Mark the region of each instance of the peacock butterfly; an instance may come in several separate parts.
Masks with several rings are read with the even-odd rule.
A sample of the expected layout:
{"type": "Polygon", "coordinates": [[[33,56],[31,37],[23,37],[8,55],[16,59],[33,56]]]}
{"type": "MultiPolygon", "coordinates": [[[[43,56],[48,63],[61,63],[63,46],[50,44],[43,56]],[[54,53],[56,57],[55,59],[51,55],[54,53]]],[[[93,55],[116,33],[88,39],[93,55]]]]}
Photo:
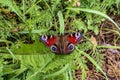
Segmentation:
{"type": "Polygon", "coordinates": [[[74,45],[78,43],[82,36],[82,35],[79,31],[78,33],[74,33],[70,34],[57,36],[47,35],[40,36],[40,41],[42,41],[46,46],[50,47],[51,51],[56,54],[66,54],[71,53],[74,49],[74,45]]]}

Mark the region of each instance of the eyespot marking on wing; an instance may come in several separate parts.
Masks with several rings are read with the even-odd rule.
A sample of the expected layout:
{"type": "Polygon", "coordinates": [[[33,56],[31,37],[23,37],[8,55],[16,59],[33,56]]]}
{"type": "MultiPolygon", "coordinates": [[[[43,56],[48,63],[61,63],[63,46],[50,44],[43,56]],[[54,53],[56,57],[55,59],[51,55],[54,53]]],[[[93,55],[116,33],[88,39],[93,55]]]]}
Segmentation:
{"type": "Polygon", "coordinates": [[[44,35],[40,37],[40,40],[46,44],[46,45],[50,47],[51,46],[56,43],[57,39],[57,37],[51,35],[51,36],[44,35]]]}
{"type": "Polygon", "coordinates": [[[75,44],[79,41],[82,36],[82,34],[80,33],[74,33],[72,34],[67,36],[67,39],[70,43],[75,44]]]}

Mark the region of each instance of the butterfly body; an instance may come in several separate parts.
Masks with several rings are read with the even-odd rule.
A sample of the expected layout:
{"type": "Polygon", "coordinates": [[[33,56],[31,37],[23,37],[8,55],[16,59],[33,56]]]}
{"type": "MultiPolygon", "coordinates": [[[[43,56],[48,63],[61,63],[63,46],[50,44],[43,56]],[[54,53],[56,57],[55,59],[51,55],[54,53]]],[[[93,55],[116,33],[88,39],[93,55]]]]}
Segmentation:
{"type": "Polygon", "coordinates": [[[81,36],[81,33],[75,33],[66,35],[54,36],[50,36],[44,35],[40,37],[40,39],[43,43],[44,42],[45,45],[49,47],[50,47],[51,51],[55,53],[56,54],[66,54],[71,53],[74,49],[74,45],[78,43],[81,38],[82,34],[81,36]]]}

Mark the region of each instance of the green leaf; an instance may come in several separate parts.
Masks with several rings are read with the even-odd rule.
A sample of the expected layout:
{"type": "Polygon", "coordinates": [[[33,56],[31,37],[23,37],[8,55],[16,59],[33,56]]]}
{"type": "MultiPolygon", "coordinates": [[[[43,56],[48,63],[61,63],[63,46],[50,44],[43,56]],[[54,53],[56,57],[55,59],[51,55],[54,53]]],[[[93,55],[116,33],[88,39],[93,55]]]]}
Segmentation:
{"type": "Polygon", "coordinates": [[[95,10],[88,9],[80,8],[68,8],[66,9],[77,11],[81,11],[91,13],[99,15],[104,17],[110,21],[120,30],[120,28],[110,17],[103,13],[99,11],[95,10]]]}
{"type": "Polygon", "coordinates": [[[64,34],[64,27],[65,29],[64,25],[64,21],[63,16],[61,11],[60,10],[57,14],[59,19],[60,29],[60,34],[64,34]]]}
{"type": "Polygon", "coordinates": [[[31,44],[26,44],[20,41],[18,41],[18,43],[11,46],[10,50],[14,53],[12,54],[23,55],[33,55],[44,54],[51,53],[49,47],[46,47],[44,43],[40,41],[39,40],[38,36],[35,37],[35,42],[31,44]]]}

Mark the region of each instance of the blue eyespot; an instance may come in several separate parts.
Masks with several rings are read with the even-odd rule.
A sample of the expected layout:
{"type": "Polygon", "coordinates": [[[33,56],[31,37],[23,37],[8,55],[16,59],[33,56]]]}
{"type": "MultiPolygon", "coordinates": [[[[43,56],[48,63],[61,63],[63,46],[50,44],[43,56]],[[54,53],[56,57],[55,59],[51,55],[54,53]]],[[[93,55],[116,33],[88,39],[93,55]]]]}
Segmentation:
{"type": "Polygon", "coordinates": [[[41,36],[40,39],[41,41],[46,42],[47,40],[47,36],[45,35],[43,36],[41,36]]]}
{"type": "Polygon", "coordinates": [[[72,51],[74,50],[74,45],[73,44],[69,44],[68,47],[69,50],[72,51]]]}
{"type": "Polygon", "coordinates": [[[79,39],[82,37],[82,34],[80,33],[76,33],[75,36],[78,40],[79,39]]]}
{"type": "Polygon", "coordinates": [[[57,50],[57,47],[54,45],[51,46],[51,51],[54,52],[58,51],[57,50]]]}

